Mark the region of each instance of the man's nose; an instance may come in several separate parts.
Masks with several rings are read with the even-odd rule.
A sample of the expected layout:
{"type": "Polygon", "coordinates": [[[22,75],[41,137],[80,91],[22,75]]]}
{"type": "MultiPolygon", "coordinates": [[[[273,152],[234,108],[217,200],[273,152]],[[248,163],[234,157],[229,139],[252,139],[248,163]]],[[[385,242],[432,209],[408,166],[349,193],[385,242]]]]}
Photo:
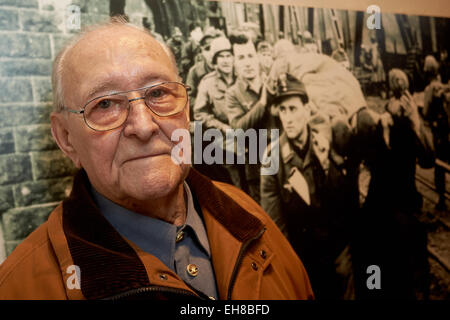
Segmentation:
{"type": "Polygon", "coordinates": [[[289,111],[288,111],[285,116],[285,120],[287,124],[290,124],[294,122],[294,120],[293,113],[289,111]]]}
{"type": "Polygon", "coordinates": [[[135,136],[141,140],[148,140],[152,135],[158,131],[159,127],[154,118],[155,116],[152,112],[146,105],[143,97],[137,95],[129,98],[129,112],[128,117],[124,125],[123,134],[128,137],[135,136]]]}

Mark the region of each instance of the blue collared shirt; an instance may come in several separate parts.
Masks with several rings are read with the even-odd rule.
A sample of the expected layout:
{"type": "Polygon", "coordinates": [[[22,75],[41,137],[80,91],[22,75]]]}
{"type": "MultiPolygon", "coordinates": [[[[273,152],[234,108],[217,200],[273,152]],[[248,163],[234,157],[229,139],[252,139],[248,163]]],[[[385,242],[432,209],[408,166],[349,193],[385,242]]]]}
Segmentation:
{"type": "Polygon", "coordinates": [[[178,227],[164,221],[133,212],[114,203],[100,194],[92,187],[94,199],[103,215],[120,234],[134,243],[143,250],[155,256],[176,273],[187,283],[210,297],[218,297],[208,238],[204,224],[194,206],[192,194],[188,185],[185,181],[184,186],[187,202],[187,214],[185,224],[178,227]],[[188,272],[188,265],[198,267],[198,274],[194,276],[188,272]]]}

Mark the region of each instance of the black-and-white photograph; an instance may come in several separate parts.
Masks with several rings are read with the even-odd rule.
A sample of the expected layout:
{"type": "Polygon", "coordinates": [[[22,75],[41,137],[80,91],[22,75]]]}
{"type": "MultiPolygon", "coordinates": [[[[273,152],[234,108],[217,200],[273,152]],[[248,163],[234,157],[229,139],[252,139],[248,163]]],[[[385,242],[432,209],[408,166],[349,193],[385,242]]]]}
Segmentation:
{"type": "Polygon", "coordinates": [[[277,299],[358,300],[375,299],[450,300],[450,60],[450,18],[390,13],[375,5],[363,11],[224,1],[190,0],[131,0],[89,1],[87,0],[0,1],[0,102],[0,299],[122,299],[135,298],[277,299]],[[27,274],[32,265],[46,275],[27,274]],[[174,138],[177,129],[185,130],[182,141],[174,138]],[[185,161],[173,162],[175,148],[185,161]],[[38,288],[41,283],[48,283],[48,291],[38,288]],[[177,148],[187,141],[189,148],[177,148]]]}

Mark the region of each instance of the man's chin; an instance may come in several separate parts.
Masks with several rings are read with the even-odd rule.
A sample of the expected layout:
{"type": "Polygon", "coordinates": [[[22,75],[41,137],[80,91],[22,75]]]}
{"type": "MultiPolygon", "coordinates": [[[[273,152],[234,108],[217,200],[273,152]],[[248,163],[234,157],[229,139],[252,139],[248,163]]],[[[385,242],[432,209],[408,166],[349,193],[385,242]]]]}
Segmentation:
{"type": "Polygon", "coordinates": [[[172,160],[166,160],[166,164],[163,166],[143,168],[138,168],[141,170],[124,170],[120,179],[120,186],[123,192],[139,200],[144,200],[161,198],[166,196],[173,192],[184,180],[186,176],[185,168],[167,162],[172,160]]]}
{"type": "Polygon", "coordinates": [[[298,132],[290,131],[286,131],[286,134],[288,138],[292,140],[292,139],[296,139],[299,135],[298,132]]]}
{"type": "Polygon", "coordinates": [[[230,74],[232,71],[232,66],[224,66],[220,68],[219,67],[219,71],[225,74],[230,74]]]}
{"type": "Polygon", "coordinates": [[[180,183],[179,179],[173,176],[169,177],[167,175],[160,173],[162,174],[151,174],[131,177],[127,177],[125,181],[121,181],[121,188],[123,192],[136,200],[143,201],[155,199],[163,198],[170,194],[177,188],[180,183]]]}
{"type": "Polygon", "coordinates": [[[244,76],[246,80],[251,81],[255,79],[256,77],[256,73],[250,72],[244,72],[244,76]]]}

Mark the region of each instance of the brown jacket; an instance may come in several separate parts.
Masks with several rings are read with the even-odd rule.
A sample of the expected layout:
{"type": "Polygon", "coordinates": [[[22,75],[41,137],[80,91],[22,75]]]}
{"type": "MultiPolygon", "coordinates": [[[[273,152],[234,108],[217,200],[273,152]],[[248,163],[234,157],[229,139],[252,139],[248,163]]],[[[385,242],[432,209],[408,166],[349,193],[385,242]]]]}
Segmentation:
{"type": "MultiPolygon", "coordinates": [[[[89,194],[87,177],[83,170],[76,175],[71,195],[51,213],[48,220],[23,241],[0,267],[0,299],[131,299],[135,298],[164,299],[176,298],[189,299],[208,298],[190,287],[158,259],[120,236],[99,211],[89,194]],[[78,267],[80,272],[74,273],[74,265],[78,267]],[[77,274],[81,289],[76,285],[77,274]]],[[[220,299],[312,299],[313,295],[307,274],[301,262],[285,238],[263,210],[249,197],[237,188],[223,183],[213,182],[192,169],[187,180],[204,220],[209,239],[217,286],[220,299]]]]}

